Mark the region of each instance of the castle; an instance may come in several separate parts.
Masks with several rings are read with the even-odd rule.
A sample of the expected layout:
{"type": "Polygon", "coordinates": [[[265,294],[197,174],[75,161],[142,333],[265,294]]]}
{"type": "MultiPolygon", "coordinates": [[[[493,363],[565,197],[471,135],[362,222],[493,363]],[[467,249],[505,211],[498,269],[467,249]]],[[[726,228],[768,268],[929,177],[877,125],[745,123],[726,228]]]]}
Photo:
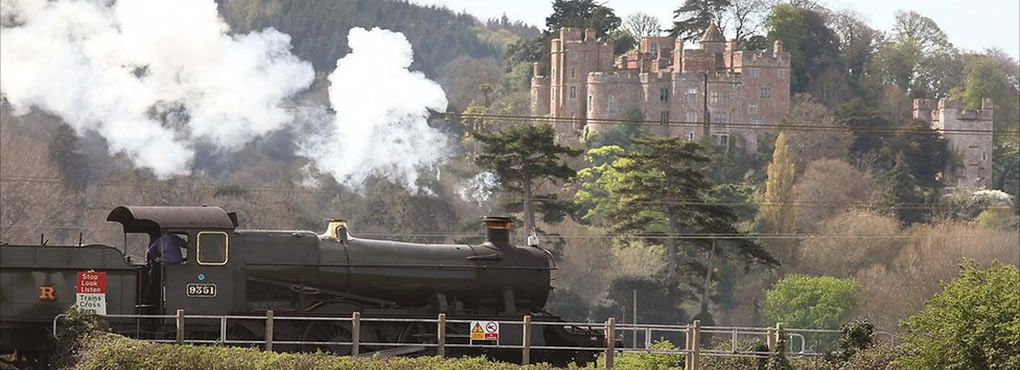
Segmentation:
{"type": "Polygon", "coordinates": [[[637,51],[614,58],[612,43],[598,41],[592,29],[561,28],[558,38],[551,41],[551,68],[548,76],[541,75],[537,62],[531,84],[531,115],[570,119],[556,126],[559,135],[578,135],[585,126],[591,133],[604,129],[629,109],[636,108],[643,113],[646,121],[658,121],[661,125],[650,125],[652,134],[684,137],[690,140],[699,140],[707,134],[725,145],[732,143],[752,152],[756,150],[757,138],[767,127],[778,124],[790,107],[790,54],[784,51],[779,40],[774,43],[772,50],[746,51],[736,50],[736,42],[726,40],[715,25],[711,25],[698,42],[699,48],[685,50],[683,40],[670,37],[642,37],[637,51]]]}
{"type": "Polygon", "coordinates": [[[930,99],[913,99],[913,118],[930,123],[932,127],[940,132],[947,141],[949,149],[954,153],[954,159],[943,175],[944,183],[951,186],[989,187],[993,173],[992,162],[993,136],[979,131],[992,131],[993,105],[991,99],[985,98],[981,100],[981,108],[976,110],[962,109],[958,99],[944,98],[937,101],[937,105],[930,99]]]}

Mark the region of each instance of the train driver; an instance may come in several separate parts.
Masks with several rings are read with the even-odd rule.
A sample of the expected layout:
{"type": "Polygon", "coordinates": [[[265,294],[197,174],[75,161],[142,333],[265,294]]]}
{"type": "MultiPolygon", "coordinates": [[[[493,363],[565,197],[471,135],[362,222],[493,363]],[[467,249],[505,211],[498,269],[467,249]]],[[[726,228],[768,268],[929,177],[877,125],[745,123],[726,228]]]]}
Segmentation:
{"type": "Polygon", "coordinates": [[[147,251],[147,260],[150,262],[157,262],[165,264],[176,264],[183,262],[183,257],[181,249],[186,247],[186,242],[178,236],[172,233],[165,233],[150,245],[147,251]]]}

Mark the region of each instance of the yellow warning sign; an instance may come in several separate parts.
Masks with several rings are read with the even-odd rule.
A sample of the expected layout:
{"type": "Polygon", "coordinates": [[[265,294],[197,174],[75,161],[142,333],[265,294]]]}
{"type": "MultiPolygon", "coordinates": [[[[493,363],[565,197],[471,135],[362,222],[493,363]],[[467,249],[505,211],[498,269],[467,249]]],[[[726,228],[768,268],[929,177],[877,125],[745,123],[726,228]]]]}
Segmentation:
{"type": "Polygon", "coordinates": [[[494,321],[472,321],[471,323],[470,340],[492,340],[499,341],[499,323],[494,321]]]}
{"type": "Polygon", "coordinates": [[[477,321],[472,321],[471,324],[470,340],[485,340],[485,333],[482,327],[481,322],[477,321]]]}

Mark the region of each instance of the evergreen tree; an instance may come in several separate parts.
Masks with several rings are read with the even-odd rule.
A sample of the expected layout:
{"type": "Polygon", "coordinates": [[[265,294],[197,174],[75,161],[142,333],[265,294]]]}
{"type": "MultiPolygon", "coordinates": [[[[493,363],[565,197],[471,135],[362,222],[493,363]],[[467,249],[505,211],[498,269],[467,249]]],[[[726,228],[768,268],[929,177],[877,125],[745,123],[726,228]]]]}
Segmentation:
{"type": "Polygon", "coordinates": [[[80,191],[85,189],[88,176],[88,164],[84,155],[81,151],[77,135],[72,127],[63,123],[58,126],[55,134],[48,147],[48,153],[50,158],[57,166],[60,172],[64,185],[67,189],[80,191]]]}
{"type": "Polygon", "coordinates": [[[671,36],[681,38],[686,41],[694,40],[700,37],[710,25],[720,16],[724,9],[730,6],[730,0],[686,0],[682,6],[674,11],[674,23],[673,28],[669,30],[671,36]]]}
{"type": "Polygon", "coordinates": [[[918,206],[923,202],[923,196],[917,185],[916,180],[910,169],[906,156],[901,151],[896,157],[894,167],[884,176],[882,184],[881,203],[884,209],[889,209],[898,220],[905,224],[909,224],[923,221],[923,214],[918,206]]]}
{"type": "Polygon", "coordinates": [[[595,30],[597,37],[601,38],[620,27],[622,21],[611,8],[599,4],[592,0],[553,0],[553,13],[546,20],[547,32],[557,33],[561,27],[590,28],[595,30]]]}
{"type": "MultiPolygon", "coordinates": [[[[772,160],[767,169],[767,180],[761,213],[762,221],[762,227],[765,232],[780,235],[792,234],[796,219],[796,209],[793,202],[796,198],[796,189],[794,184],[795,166],[791,157],[785,134],[781,131],[777,137],[772,160]]],[[[793,256],[792,245],[791,241],[779,239],[781,241],[776,243],[781,251],[781,257],[788,262],[793,256]]]]}
{"type": "Polygon", "coordinates": [[[645,236],[648,242],[663,245],[666,250],[667,279],[674,284],[686,284],[693,290],[701,290],[706,264],[694,258],[689,258],[681,264],[681,255],[693,256],[700,252],[708,252],[710,265],[717,246],[720,256],[730,255],[743,258],[750,263],[773,265],[778,262],[756,242],[748,238],[736,236],[741,234],[734,225],[738,217],[730,206],[713,203],[709,195],[713,184],[702,174],[709,161],[702,153],[698,144],[673,137],[643,137],[635,140],[636,148],[628,153],[615,146],[592,149],[589,153],[601,154],[596,158],[589,158],[594,166],[579,172],[583,182],[576,199],[589,209],[586,219],[603,218],[610,229],[616,233],[645,236]],[[710,234],[727,235],[726,239],[716,242],[712,238],[696,239],[677,238],[688,234],[710,234]]]}
{"type": "Polygon", "coordinates": [[[795,7],[789,4],[782,4],[774,6],[766,19],[765,25],[768,31],[768,45],[777,40],[781,41],[784,49],[790,53],[791,57],[790,87],[792,92],[804,92],[812,81],[822,73],[831,64],[839,61],[839,40],[834,31],[827,26],[825,17],[813,10],[795,7]]]}
{"type": "Polygon", "coordinates": [[[506,205],[510,211],[523,209],[525,233],[529,233],[535,229],[535,213],[542,213],[544,223],[560,222],[572,209],[572,202],[559,200],[555,193],[543,194],[535,194],[544,184],[570,181],[577,173],[565,163],[564,159],[579,156],[581,151],[555,143],[555,130],[550,124],[543,125],[522,125],[490,134],[478,132],[474,135],[482,144],[481,152],[473,159],[479,167],[494,172],[499,178],[504,190],[516,197],[506,205]]]}

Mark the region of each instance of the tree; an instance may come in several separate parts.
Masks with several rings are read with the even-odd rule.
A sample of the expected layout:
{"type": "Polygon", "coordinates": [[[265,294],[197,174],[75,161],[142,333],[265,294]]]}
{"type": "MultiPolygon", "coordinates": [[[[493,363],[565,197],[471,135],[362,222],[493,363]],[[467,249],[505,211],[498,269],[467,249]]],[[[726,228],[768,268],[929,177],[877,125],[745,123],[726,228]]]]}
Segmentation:
{"type": "Polygon", "coordinates": [[[643,12],[637,12],[628,16],[624,20],[624,28],[632,35],[638,38],[650,36],[658,36],[661,31],[661,24],[658,18],[655,17],[643,12]]]}
{"type": "Polygon", "coordinates": [[[694,40],[702,36],[711,24],[722,25],[718,21],[724,9],[730,6],[730,0],[685,0],[684,4],[674,12],[674,21],[673,28],[669,30],[671,36],[680,38],[686,41],[694,40]]]}
{"type": "MultiPolygon", "coordinates": [[[[772,160],[767,169],[767,179],[766,188],[763,200],[761,215],[762,230],[767,233],[779,235],[787,235],[793,232],[796,220],[796,207],[794,203],[797,191],[794,184],[795,166],[790,156],[789,149],[784,132],[780,132],[776,140],[775,149],[772,160]]],[[[787,262],[793,257],[792,244],[787,240],[779,244],[781,251],[780,255],[782,261],[787,262]]]]}
{"type": "Polygon", "coordinates": [[[976,261],[965,259],[960,266],[960,275],[948,283],[941,284],[942,292],[937,293],[925,303],[925,309],[902,323],[906,332],[901,335],[905,352],[895,363],[906,368],[981,369],[1020,369],[1020,288],[1020,275],[1016,266],[993,261],[987,270],[982,270],[976,261]]]}
{"type": "Polygon", "coordinates": [[[804,171],[808,162],[821,159],[843,159],[847,157],[853,136],[846,130],[844,125],[838,121],[831,110],[814,100],[809,94],[795,94],[792,99],[789,112],[782,118],[781,125],[799,127],[785,131],[790,151],[790,156],[799,171],[804,171]]]}
{"type": "Polygon", "coordinates": [[[611,8],[599,4],[592,0],[553,0],[553,13],[545,19],[547,32],[555,32],[563,27],[588,28],[594,29],[597,37],[601,38],[620,27],[621,21],[611,8]]]}
{"type": "Polygon", "coordinates": [[[478,132],[474,135],[482,144],[482,150],[473,161],[480,167],[491,171],[498,176],[503,187],[507,192],[517,197],[507,205],[515,209],[518,205],[523,209],[525,233],[530,233],[536,228],[535,213],[542,213],[544,222],[558,222],[569,212],[571,203],[559,200],[554,194],[536,194],[545,184],[569,181],[577,173],[565,163],[564,159],[578,156],[582,152],[555,143],[555,131],[551,125],[522,125],[490,134],[478,132]],[[537,208],[533,203],[538,202],[537,208]]]}
{"type": "Polygon", "coordinates": [[[778,40],[782,42],[784,49],[791,54],[791,91],[804,92],[810,82],[828,65],[837,61],[839,57],[839,40],[835,33],[826,25],[824,17],[819,13],[810,9],[797,8],[788,4],[775,5],[766,18],[765,26],[768,31],[768,38],[770,42],[778,40]]]}
{"type": "Polygon", "coordinates": [[[608,146],[618,146],[626,150],[631,148],[635,139],[648,135],[648,127],[640,123],[646,119],[639,107],[633,106],[622,112],[619,119],[634,122],[637,124],[628,124],[612,125],[603,129],[596,133],[590,133],[585,137],[585,141],[589,148],[594,148],[608,146]]]}
{"type": "Polygon", "coordinates": [[[860,169],[871,169],[876,163],[881,151],[885,144],[883,134],[877,131],[889,127],[890,123],[880,115],[877,110],[869,106],[859,99],[855,98],[837,107],[836,118],[849,128],[852,136],[848,151],[848,161],[860,169]]]}
{"type": "Polygon", "coordinates": [[[840,40],[840,62],[854,81],[858,80],[863,74],[866,66],[871,59],[876,42],[880,36],[880,32],[868,26],[864,16],[855,10],[847,9],[835,12],[831,18],[831,27],[840,40]]]}
{"type": "Polygon", "coordinates": [[[814,231],[819,224],[848,209],[856,207],[866,207],[874,202],[877,194],[878,186],[876,182],[869,173],[857,170],[842,160],[830,159],[822,159],[808,163],[804,172],[799,178],[796,186],[797,192],[796,202],[802,205],[797,211],[797,231],[814,231]]]}
{"type": "Polygon", "coordinates": [[[778,281],[773,288],[767,291],[763,309],[763,315],[767,322],[774,323],[781,322],[784,326],[798,328],[835,329],[847,321],[855,308],[861,291],[861,286],[854,280],[837,278],[829,276],[814,277],[796,274],[791,274],[778,281]]]}
{"type": "Polygon", "coordinates": [[[666,277],[672,281],[691,284],[699,290],[705,268],[703,262],[692,258],[680,264],[681,253],[688,256],[698,252],[708,252],[710,265],[715,253],[743,258],[749,264],[776,265],[777,261],[755,242],[745,237],[736,236],[741,234],[733,224],[738,217],[729,206],[713,203],[706,196],[712,185],[702,173],[709,159],[701,154],[699,145],[679,138],[645,137],[635,140],[636,148],[628,153],[617,147],[594,148],[588,153],[593,166],[580,172],[581,187],[576,196],[577,201],[591,210],[584,217],[603,217],[613,232],[623,235],[638,235],[646,237],[647,242],[665,246],[667,265],[666,277]],[[674,236],[687,234],[714,234],[735,236],[715,243],[711,238],[690,240],[685,251],[683,240],[674,236]]]}
{"type": "Polygon", "coordinates": [[[888,210],[902,223],[909,224],[923,221],[924,215],[919,206],[923,204],[923,196],[915,178],[910,169],[905,155],[901,152],[895,157],[895,166],[884,177],[882,183],[881,203],[882,207],[888,210]]]}
{"type": "Polygon", "coordinates": [[[749,36],[758,32],[761,26],[761,17],[775,4],[775,0],[730,0],[731,5],[727,7],[724,14],[727,19],[728,28],[732,29],[734,35],[732,39],[737,43],[737,48],[743,50],[745,47],[749,36]]]}
{"type": "Polygon", "coordinates": [[[72,127],[66,124],[62,123],[57,126],[57,131],[48,146],[48,153],[51,160],[58,166],[64,186],[70,190],[80,191],[85,189],[88,178],[88,164],[85,157],[80,148],[77,135],[72,127]]]}

